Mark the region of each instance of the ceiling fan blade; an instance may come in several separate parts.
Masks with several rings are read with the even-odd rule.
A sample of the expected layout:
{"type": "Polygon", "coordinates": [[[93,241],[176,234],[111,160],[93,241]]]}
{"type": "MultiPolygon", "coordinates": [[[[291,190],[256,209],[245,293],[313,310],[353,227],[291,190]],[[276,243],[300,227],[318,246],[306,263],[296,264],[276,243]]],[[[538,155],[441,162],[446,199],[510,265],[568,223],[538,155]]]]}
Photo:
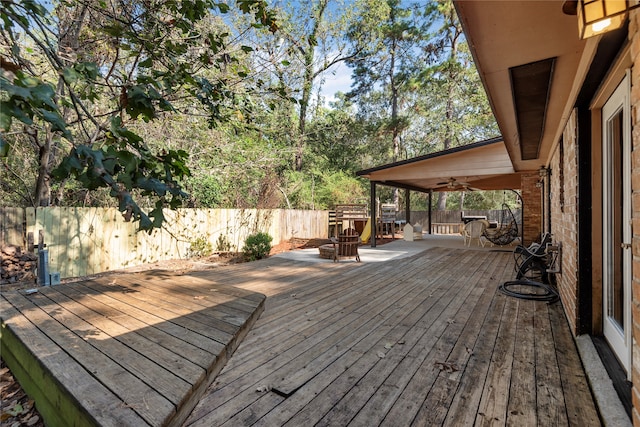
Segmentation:
{"type": "Polygon", "coordinates": [[[482,191],[484,190],[474,187],[473,187],[470,185],[465,185],[464,188],[465,191],[482,191]]]}

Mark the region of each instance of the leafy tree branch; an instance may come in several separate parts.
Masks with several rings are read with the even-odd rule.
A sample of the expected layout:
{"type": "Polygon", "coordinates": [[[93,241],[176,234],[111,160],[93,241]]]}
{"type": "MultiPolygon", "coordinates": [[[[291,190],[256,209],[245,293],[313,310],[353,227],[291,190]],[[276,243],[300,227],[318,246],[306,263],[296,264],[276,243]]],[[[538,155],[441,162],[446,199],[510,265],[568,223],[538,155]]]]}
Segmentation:
{"type": "MultiPolygon", "coordinates": [[[[229,12],[229,5],[209,0],[145,0],[133,2],[125,0],[105,0],[56,1],[47,7],[44,2],[33,0],[1,0],[0,5],[0,31],[2,35],[0,82],[2,93],[0,100],[0,153],[9,156],[11,147],[22,140],[13,136],[20,125],[37,138],[39,165],[34,204],[38,207],[52,203],[50,178],[63,180],[71,176],[88,189],[107,188],[127,219],[138,221],[140,229],[147,230],[162,225],[164,206],[178,207],[186,196],[179,182],[190,174],[187,151],[170,149],[154,152],[143,137],[130,129],[138,122],[151,122],[166,114],[177,114],[175,100],[193,99],[207,112],[209,125],[215,126],[228,120],[227,108],[234,105],[237,95],[229,85],[231,79],[241,79],[247,76],[242,69],[228,66],[239,62],[227,45],[229,34],[221,20],[214,17],[229,12]],[[146,212],[131,195],[135,193],[155,199],[152,210],[146,212]],[[58,153],[63,149],[68,153],[61,161],[58,153]]],[[[237,0],[237,8],[253,17],[252,25],[266,27],[272,32],[278,30],[274,15],[264,0],[237,0]]]]}

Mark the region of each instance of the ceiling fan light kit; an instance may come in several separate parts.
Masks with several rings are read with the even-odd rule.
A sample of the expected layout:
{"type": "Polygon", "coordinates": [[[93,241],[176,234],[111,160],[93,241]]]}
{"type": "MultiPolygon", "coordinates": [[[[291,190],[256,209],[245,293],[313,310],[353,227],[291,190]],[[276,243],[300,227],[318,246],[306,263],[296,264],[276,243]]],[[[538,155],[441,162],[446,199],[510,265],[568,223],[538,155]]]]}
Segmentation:
{"type": "Polygon", "coordinates": [[[446,186],[447,189],[459,191],[461,190],[464,191],[474,191],[479,189],[473,188],[468,182],[457,181],[455,177],[451,177],[448,181],[440,182],[436,184],[441,187],[446,186]]]}

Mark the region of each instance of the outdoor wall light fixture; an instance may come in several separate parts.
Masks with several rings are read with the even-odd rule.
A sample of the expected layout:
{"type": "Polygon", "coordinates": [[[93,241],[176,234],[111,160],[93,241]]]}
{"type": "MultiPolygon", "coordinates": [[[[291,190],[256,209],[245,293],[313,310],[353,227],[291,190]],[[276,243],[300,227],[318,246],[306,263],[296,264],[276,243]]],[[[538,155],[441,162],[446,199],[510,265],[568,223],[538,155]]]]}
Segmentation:
{"type": "Polygon", "coordinates": [[[538,173],[541,179],[542,179],[546,178],[549,174],[550,170],[543,165],[539,168],[538,173]]]}
{"type": "Polygon", "coordinates": [[[550,174],[550,169],[545,167],[543,164],[538,170],[538,174],[540,178],[536,183],[536,187],[538,188],[542,188],[545,178],[549,176],[550,174]]]}
{"type": "Polygon", "coordinates": [[[563,13],[570,15],[577,15],[578,19],[579,37],[585,39],[600,34],[620,28],[625,23],[627,16],[627,12],[640,6],[636,4],[629,6],[629,0],[574,0],[572,1],[565,1],[563,5],[563,13]]]}

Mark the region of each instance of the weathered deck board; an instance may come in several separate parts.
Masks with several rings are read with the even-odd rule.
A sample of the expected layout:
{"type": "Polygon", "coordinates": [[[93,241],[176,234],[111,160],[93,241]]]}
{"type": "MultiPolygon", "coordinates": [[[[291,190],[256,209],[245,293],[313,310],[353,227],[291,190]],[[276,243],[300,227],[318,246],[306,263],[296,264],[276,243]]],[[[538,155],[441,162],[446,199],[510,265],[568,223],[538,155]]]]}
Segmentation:
{"type": "MultiPolygon", "coordinates": [[[[447,284],[455,286],[460,285],[460,299],[450,300],[445,291],[431,310],[423,315],[423,306],[417,306],[414,310],[413,318],[419,317],[416,323],[400,324],[387,336],[392,337],[398,332],[405,344],[391,347],[384,358],[371,367],[355,386],[349,388],[344,396],[323,415],[319,425],[329,425],[333,423],[346,424],[350,422],[355,408],[361,408],[352,422],[356,425],[367,424],[367,418],[373,424],[379,424],[386,414],[374,405],[363,407],[369,400],[372,393],[374,398],[386,378],[398,389],[402,390],[413,376],[403,380],[402,376],[426,367],[426,371],[435,372],[434,365],[447,359],[441,350],[446,347],[444,331],[449,328],[458,326],[460,310],[464,309],[467,298],[476,298],[479,288],[474,288],[470,279],[480,264],[480,259],[471,259],[469,263],[461,262],[462,272],[454,281],[447,284]],[[436,351],[424,351],[431,348],[436,351]],[[414,330],[422,332],[416,334],[414,330]]],[[[411,422],[412,417],[407,418],[408,411],[404,411],[402,418],[397,418],[393,421],[400,424],[407,424],[411,422]]],[[[420,381],[420,387],[428,387],[428,380],[420,381]]],[[[300,412],[292,420],[300,419],[300,412]]],[[[382,341],[379,348],[385,348],[382,341]]]]}
{"type": "MultiPolygon", "coordinates": [[[[468,298],[456,315],[452,324],[446,334],[445,349],[451,349],[444,362],[438,365],[439,372],[431,390],[412,423],[416,425],[442,425],[448,414],[451,403],[460,384],[462,375],[467,374],[467,365],[474,350],[477,346],[477,340],[486,319],[487,313],[494,295],[493,287],[476,287],[472,298],[468,298]]],[[[496,258],[484,272],[477,271],[475,276],[468,279],[473,283],[480,279],[482,275],[493,277],[501,277],[500,270],[504,270],[504,265],[500,262],[500,258],[496,258]]]]}
{"type": "MultiPolygon", "coordinates": [[[[497,292],[497,285],[514,277],[511,253],[434,248],[413,257],[382,264],[344,265],[317,275],[313,267],[299,275],[282,273],[275,264],[270,269],[274,279],[258,279],[255,289],[269,294],[265,312],[184,424],[188,426],[371,425],[529,425],[599,425],[597,414],[565,320],[555,314],[561,306],[509,298],[497,292]],[[588,409],[580,413],[571,411],[576,405],[566,405],[564,395],[571,384],[581,395],[577,400],[588,409]],[[278,283],[278,277],[286,277],[286,283],[278,283]]],[[[245,289],[254,290],[252,282],[236,278],[232,282],[245,289]]]]}
{"type": "Polygon", "coordinates": [[[90,425],[97,423],[102,426],[147,425],[146,421],[130,407],[123,404],[122,400],[88,371],[84,369],[68,354],[17,310],[6,300],[0,298],[0,311],[4,319],[11,319],[11,328],[4,328],[2,332],[2,358],[12,366],[12,371],[16,377],[21,378],[21,386],[38,402],[37,406],[40,413],[52,425],[90,425]],[[59,383],[63,381],[65,386],[75,391],[74,398],[59,391],[59,383]],[[39,355],[39,360],[30,356],[29,351],[39,355]],[[76,410],[78,406],[84,408],[86,412],[76,410]],[[29,378],[38,378],[37,382],[29,378]]]}
{"type": "MultiPolygon", "coordinates": [[[[334,318],[342,313],[346,313],[362,311],[362,296],[361,286],[366,284],[369,295],[377,295],[378,299],[385,300],[384,290],[396,292],[394,289],[390,289],[384,269],[376,269],[379,278],[372,277],[361,274],[356,270],[342,274],[339,280],[335,280],[335,275],[327,275],[322,279],[323,287],[310,286],[306,289],[302,287],[288,298],[279,303],[277,309],[270,310],[280,316],[274,314],[262,316],[260,326],[255,328],[250,332],[250,336],[258,336],[262,339],[274,339],[278,346],[272,354],[277,355],[286,349],[312,335],[324,330],[326,326],[323,321],[328,321],[332,324],[334,318]],[[341,280],[348,288],[341,286],[341,280]]],[[[393,280],[399,282],[406,279],[411,274],[420,274],[421,270],[415,271],[415,265],[421,264],[419,259],[407,264],[403,264],[405,270],[397,272],[398,267],[394,266],[393,280]]],[[[262,349],[257,346],[252,349],[248,349],[239,357],[233,359],[232,363],[237,366],[246,361],[256,363],[255,356],[262,353],[262,349]]],[[[430,280],[434,280],[444,274],[440,266],[433,264],[430,280]]],[[[245,372],[252,372],[249,366],[245,372]]],[[[257,363],[263,363],[262,359],[257,363]]]]}
{"type": "Polygon", "coordinates": [[[506,299],[502,298],[494,298],[488,308],[486,316],[474,346],[468,348],[475,348],[470,353],[469,360],[465,369],[464,374],[460,380],[458,391],[454,395],[449,411],[449,415],[443,425],[452,426],[464,426],[473,425],[478,415],[478,409],[483,392],[490,361],[496,340],[506,299]]]}
{"type": "Polygon", "coordinates": [[[561,379],[563,392],[564,392],[566,409],[569,425],[578,427],[585,424],[585,420],[595,420],[599,417],[596,408],[591,404],[589,387],[584,378],[584,372],[576,371],[575,366],[581,363],[574,341],[568,328],[564,327],[566,323],[565,315],[559,307],[555,306],[550,309],[550,316],[556,351],[556,356],[561,379]]]}
{"type": "MultiPolygon", "coordinates": [[[[91,296],[82,290],[79,286],[62,288],[58,290],[67,296],[78,300],[83,299],[88,306],[102,316],[115,322],[130,332],[145,331],[142,335],[168,350],[180,349],[182,355],[190,361],[206,370],[218,352],[222,351],[223,345],[216,342],[217,346],[211,351],[207,351],[185,340],[189,331],[183,328],[165,328],[167,324],[157,317],[131,306],[125,306],[119,301],[105,295],[99,294],[91,296]]],[[[200,334],[197,339],[201,341],[205,338],[200,334]]]]}
{"type": "MultiPolygon", "coordinates": [[[[121,401],[124,406],[130,406],[148,423],[152,425],[161,425],[164,421],[175,409],[169,400],[137,378],[124,367],[93,347],[84,337],[79,336],[56,321],[34,303],[25,297],[15,293],[6,293],[2,295],[18,310],[49,338],[60,350],[68,352],[75,362],[75,369],[84,369],[108,389],[118,396],[122,396],[121,401]],[[144,405],[141,400],[128,399],[128,396],[144,396],[144,405]]],[[[11,328],[13,318],[5,320],[6,324],[11,328]]],[[[75,390],[71,390],[73,398],[80,400],[75,394],[75,390]]],[[[65,377],[57,377],[63,382],[65,377]]]]}
{"type": "MultiPolygon", "coordinates": [[[[180,364],[171,361],[172,357],[167,355],[167,350],[151,342],[142,336],[117,327],[113,322],[70,300],[59,293],[48,288],[28,298],[63,327],[88,344],[83,352],[77,354],[77,360],[84,366],[92,366],[95,360],[93,355],[99,353],[106,357],[105,364],[111,364],[110,359],[121,365],[123,369],[131,373],[149,387],[171,402],[173,406],[178,406],[189,394],[191,386],[190,382],[183,379],[176,373],[172,372],[172,368],[177,368],[180,364]],[[163,363],[172,363],[168,367],[163,363]]],[[[205,370],[185,361],[183,373],[186,377],[190,373],[195,381],[201,381],[205,370]]]]}
{"type": "Polygon", "coordinates": [[[515,338],[515,346],[513,357],[512,371],[518,374],[511,376],[507,409],[507,422],[512,425],[531,426],[536,426],[536,380],[534,318],[534,308],[532,304],[519,304],[517,316],[517,324],[515,338]]]}
{"type": "MultiPolygon", "coordinates": [[[[149,297],[142,295],[136,291],[116,291],[119,292],[116,296],[110,290],[111,286],[94,281],[82,282],[92,292],[107,293],[123,303],[152,315],[159,317],[164,322],[175,325],[215,342],[217,347],[224,344],[230,337],[228,332],[221,331],[212,326],[205,317],[204,322],[202,320],[202,316],[194,316],[188,315],[189,311],[178,309],[170,304],[167,304],[149,297]]],[[[214,346],[210,351],[216,351],[214,346]]],[[[125,285],[121,287],[127,289],[125,285]]]]}
{"type": "MultiPolygon", "coordinates": [[[[384,425],[394,425],[395,420],[400,420],[405,424],[410,424],[415,420],[421,420],[430,416],[420,416],[425,406],[425,398],[437,401],[442,398],[436,385],[441,375],[453,375],[462,367],[453,360],[449,360],[452,348],[455,344],[455,339],[462,331],[473,308],[478,301],[482,300],[481,294],[485,292],[485,288],[475,286],[479,275],[488,274],[499,264],[499,258],[490,263],[483,265],[481,258],[478,262],[478,269],[464,275],[459,285],[466,286],[471,286],[471,294],[460,294],[460,300],[452,299],[450,303],[458,308],[456,315],[445,319],[447,324],[443,324],[444,328],[437,341],[431,346],[428,354],[420,361],[419,365],[406,367],[412,374],[406,383],[397,391],[399,397],[392,403],[389,413],[385,414],[384,425]],[[434,390],[427,395],[426,390],[434,390]]],[[[436,416],[435,412],[431,415],[436,416]]]]}
{"type": "MultiPolygon", "coordinates": [[[[361,276],[358,269],[340,276],[348,286],[341,289],[346,298],[335,297],[320,300],[322,309],[316,310],[316,299],[300,299],[312,308],[299,311],[299,318],[290,318],[286,323],[292,325],[311,325],[303,330],[294,329],[294,337],[302,338],[299,343],[288,350],[285,357],[277,357],[282,351],[272,352],[270,348],[268,355],[251,359],[248,364],[243,364],[240,368],[244,375],[236,379],[229,390],[233,390],[241,385],[249,389],[254,386],[259,387],[261,382],[272,386],[275,378],[276,387],[288,373],[296,374],[298,368],[290,364],[291,360],[298,359],[302,363],[315,360],[314,355],[320,355],[326,364],[338,357],[352,345],[353,340],[362,336],[372,329],[381,333],[393,324],[388,318],[390,314],[384,314],[384,308],[393,302],[398,320],[405,316],[400,312],[404,304],[415,299],[415,294],[411,294],[403,287],[389,286],[389,278],[382,275],[368,278],[367,294],[372,296],[367,300],[363,299],[362,287],[352,286],[352,280],[361,276]],[[308,313],[321,314],[325,310],[332,310],[331,316],[309,317],[308,313]],[[403,302],[392,297],[402,289],[403,302]]],[[[396,265],[392,278],[400,282],[408,279],[404,276],[421,275],[423,266],[418,258],[396,265]]],[[[217,408],[215,413],[220,413],[228,406],[237,404],[235,397],[232,402],[217,408]]],[[[259,327],[250,334],[262,340],[259,327]]],[[[258,398],[255,393],[248,393],[245,397],[250,400],[258,398]]],[[[218,396],[218,401],[224,401],[225,388],[218,396]]],[[[328,283],[332,282],[332,275],[322,279],[328,283]]],[[[381,338],[377,338],[368,344],[368,348],[381,338]]],[[[236,366],[235,359],[230,362],[236,366]]],[[[282,342],[280,337],[275,342],[282,342]]],[[[202,407],[210,407],[204,403],[202,407]]]]}
{"type": "Polygon", "coordinates": [[[537,425],[568,425],[565,397],[562,391],[561,378],[554,349],[553,336],[548,304],[535,304],[535,350],[536,389],[537,425]]]}
{"type": "Polygon", "coordinates": [[[158,274],[115,275],[98,279],[40,289],[30,296],[19,292],[7,292],[2,294],[2,350],[10,365],[17,365],[17,378],[28,385],[29,392],[38,397],[51,425],[84,425],[151,426],[180,425],[263,310],[264,296],[253,292],[214,283],[205,279],[164,273],[158,274]],[[41,342],[46,342],[49,348],[43,352],[41,342]]]}
{"type": "Polygon", "coordinates": [[[489,368],[482,390],[480,404],[477,411],[476,425],[505,425],[510,382],[513,373],[512,370],[515,346],[515,332],[517,324],[514,320],[517,316],[518,300],[511,298],[501,298],[506,300],[503,309],[496,341],[491,346],[489,350],[490,360],[489,368]]]}
{"type": "Polygon", "coordinates": [[[511,253],[439,248],[431,248],[415,256],[381,263],[306,263],[278,258],[182,275],[160,272],[120,275],[42,290],[31,296],[10,292],[0,298],[3,326],[2,347],[23,378],[42,377],[27,386],[46,403],[43,408],[55,424],[228,426],[333,425],[367,426],[472,425],[599,425],[598,416],[560,305],[512,299],[496,291],[497,285],[513,277],[511,253]],[[47,397],[39,387],[61,390],[47,397]],[[264,307],[261,318],[249,329],[264,307]],[[244,341],[227,361],[244,336],[244,341]]]}

